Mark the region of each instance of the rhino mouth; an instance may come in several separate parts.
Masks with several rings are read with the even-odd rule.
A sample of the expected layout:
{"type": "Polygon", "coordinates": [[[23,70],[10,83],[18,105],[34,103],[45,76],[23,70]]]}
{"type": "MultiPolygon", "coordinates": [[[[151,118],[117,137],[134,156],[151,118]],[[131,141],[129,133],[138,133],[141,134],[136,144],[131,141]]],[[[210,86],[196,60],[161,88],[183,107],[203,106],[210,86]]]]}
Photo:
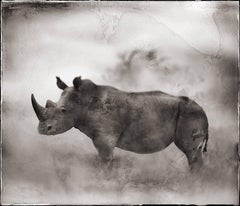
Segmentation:
{"type": "Polygon", "coordinates": [[[47,109],[38,104],[33,94],[32,93],[31,98],[32,105],[37,117],[39,120],[39,121],[43,121],[46,120],[46,116],[45,114],[46,110],[47,109]]]}
{"type": "Polygon", "coordinates": [[[55,130],[47,131],[46,129],[42,129],[40,126],[38,129],[39,134],[44,135],[52,136],[60,134],[61,134],[65,131],[55,130]]]}
{"type": "Polygon", "coordinates": [[[52,135],[55,135],[60,134],[56,131],[52,131],[40,130],[39,128],[38,132],[39,130],[39,134],[44,135],[50,135],[48,136],[52,135]]]}

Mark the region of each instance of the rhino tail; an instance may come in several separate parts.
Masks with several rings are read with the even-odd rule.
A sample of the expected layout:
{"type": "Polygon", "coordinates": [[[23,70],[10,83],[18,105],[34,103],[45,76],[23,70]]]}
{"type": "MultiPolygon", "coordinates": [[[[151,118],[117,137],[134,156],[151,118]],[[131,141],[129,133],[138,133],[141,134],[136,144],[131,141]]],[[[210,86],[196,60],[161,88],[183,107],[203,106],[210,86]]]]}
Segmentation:
{"type": "Polygon", "coordinates": [[[207,133],[203,141],[203,147],[202,151],[203,153],[207,152],[207,148],[208,138],[208,133],[207,133]]]}
{"type": "Polygon", "coordinates": [[[193,142],[195,138],[203,138],[201,142],[199,144],[197,148],[197,149],[201,150],[201,151],[203,154],[207,152],[208,135],[208,131],[205,135],[204,133],[196,134],[197,133],[192,134],[193,142]]]}

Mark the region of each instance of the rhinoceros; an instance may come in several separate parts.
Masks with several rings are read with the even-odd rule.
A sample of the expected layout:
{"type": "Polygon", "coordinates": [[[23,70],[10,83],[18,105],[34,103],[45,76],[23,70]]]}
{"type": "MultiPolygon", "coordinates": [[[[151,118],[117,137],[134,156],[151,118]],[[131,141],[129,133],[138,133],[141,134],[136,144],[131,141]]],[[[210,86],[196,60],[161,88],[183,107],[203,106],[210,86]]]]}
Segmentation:
{"type": "Polygon", "coordinates": [[[175,96],[159,91],[135,92],[125,92],[111,86],[98,85],[87,79],[83,79],[79,76],[74,78],[73,82],[73,86],[69,87],[57,76],[57,86],[63,91],[57,104],[48,99],[44,107],[38,104],[32,93],[31,97],[32,105],[39,121],[38,132],[44,135],[54,135],[62,133],[74,127],[79,130],[90,138],[98,152],[101,161],[106,167],[110,167],[113,159],[113,151],[115,147],[125,150],[141,154],[153,153],[160,151],[169,146],[173,142],[186,155],[190,170],[202,168],[203,162],[203,152],[207,150],[208,132],[208,122],[207,117],[203,109],[194,101],[184,96],[175,96]]]}

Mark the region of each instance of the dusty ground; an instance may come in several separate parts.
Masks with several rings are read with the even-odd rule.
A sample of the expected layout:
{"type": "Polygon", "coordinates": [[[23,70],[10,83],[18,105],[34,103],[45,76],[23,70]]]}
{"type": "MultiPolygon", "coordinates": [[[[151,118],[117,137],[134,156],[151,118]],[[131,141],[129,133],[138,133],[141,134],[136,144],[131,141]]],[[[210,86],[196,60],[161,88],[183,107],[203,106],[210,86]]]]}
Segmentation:
{"type": "MultiPolygon", "coordinates": [[[[109,175],[102,176],[95,150],[88,139],[75,130],[70,131],[62,135],[51,137],[47,137],[36,135],[34,129],[22,128],[16,119],[14,120],[9,117],[4,120],[4,127],[7,124],[16,125],[10,131],[3,133],[4,137],[4,145],[11,150],[4,151],[3,174],[3,197],[5,202],[48,203],[80,203],[85,204],[100,203],[104,204],[119,203],[133,204],[142,203],[185,203],[194,202],[195,204],[220,203],[237,203],[237,172],[236,149],[234,145],[230,144],[226,141],[219,144],[212,139],[209,142],[209,148],[208,155],[205,160],[206,168],[203,173],[196,176],[190,174],[185,156],[172,144],[165,150],[156,154],[142,155],[136,154],[118,149],[115,150],[115,154],[112,173],[109,175]]],[[[217,137],[228,136],[222,131],[211,132],[211,137],[217,137]]],[[[29,119],[22,119],[21,121],[33,127],[35,123],[29,119]]]]}

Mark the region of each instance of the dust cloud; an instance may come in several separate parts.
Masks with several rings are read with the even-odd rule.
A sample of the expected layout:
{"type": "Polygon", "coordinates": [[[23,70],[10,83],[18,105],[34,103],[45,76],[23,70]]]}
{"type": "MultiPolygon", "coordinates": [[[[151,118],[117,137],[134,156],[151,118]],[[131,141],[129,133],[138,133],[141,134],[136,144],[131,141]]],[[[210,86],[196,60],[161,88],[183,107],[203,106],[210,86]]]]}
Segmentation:
{"type": "Polygon", "coordinates": [[[83,3],[41,4],[3,3],[3,79],[2,129],[3,151],[3,177],[2,202],[6,204],[21,203],[35,204],[40,203],[65,204],[141,204],[145,203],[212,204],[238,204],[237,154],[238,132],[237,114],[238,52],[238,4],[234,2],[131,2],[101,3],[81,2],[83,3]],[[161,152],[145,155],[137,154],[115,148],[112,174],[102,174],[98,160],[97,153],[89,138],[75,129],[56,136],[43,136],[37,133],[38,121],[31,106],[30,97],[33,92],[40,104],[45,105],[47,98],[57,102],[61,92],[56,86],[55,76],[59,76],[70,86],[74,77],[80,75],[98,84],[110,85],[126,91],[136,91],[159,90],[175,95],[188,96],[200,104],[206,112],[209,120],[209,134],[208,153],[205,159],[205,169],[199,175],[191,175],[184,154],[173,144],[161,152]]]}

